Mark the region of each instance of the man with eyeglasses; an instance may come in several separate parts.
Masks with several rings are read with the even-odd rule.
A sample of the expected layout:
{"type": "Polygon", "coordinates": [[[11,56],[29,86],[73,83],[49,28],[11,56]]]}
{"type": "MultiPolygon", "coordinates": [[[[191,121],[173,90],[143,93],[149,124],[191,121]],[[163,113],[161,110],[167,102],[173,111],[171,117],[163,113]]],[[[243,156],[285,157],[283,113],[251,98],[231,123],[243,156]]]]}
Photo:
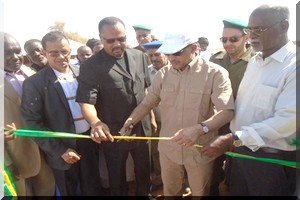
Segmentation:
{"type": "Polygon", "coordinates": [[[246,69],[247,64],[249,60],[255,53],[248,43],[249,39],[249,35],[242,30],[247,27],[247,23],[241,20],[235,19],[227,19],[223,21],[224,26],[222,36],[219,40],[223,43],[224,50],[217,53],[210,57],[210,61],[220,65],[228,71],[232,86],[234,98],[236,98],[237,91],[241,80],[246,69]]]}
{"type": "MultiPolygon", "coordinates": [[[[214,156],[224,153],[217,148],[211,149],[215,144],[233,146],[235,153],[251,156],[257,158],[276,159],[288,161],[296,163],[296,156],[299,155],[299,145],[296,145],[297,138],[296,134],[297,130],[296,119],[296,63],[296,47],[288,38],[289,21],[290,13],[287,6],[275,5],[263,5],[256,8],[250,15],[248,24],[246,31],[249,35],[251,45],[259,45],[260,52],[249,60],[245,73],[239,87],[236,100],[236,113],[230,125],[231,133],[219,137],[211,144],[202,148],[203,155],[214,156]]],[[[296,178],[300,171],[296,167],[245,159],[232,159],[229,186],[230,195],[237,196],[296,196],[295,190],[300,190],[296,186],[296,178]]]]}
{"type": "MultiPolygon", "coordinates": [[[[136,38],[139,45],[133,48],[136,49],[137,49],[145,53],[146,51],[143,45],[152,41],[156,39],[155,38],[154,35],[151,34],[152,28],[148,26],[144,25],[134,25],[133,27],[136,33],[136,38]]],[[[151,63],[150,59],[146,53],[145,55],[147,58],[149,66],[151,63]]]]}
{"type": "Polygon", "coordinates": [[[214,159],[202,155],[194,145],[198,144],[202,145],[214,139],[218,134],[218,129],[232,119],[233,115],[234,105],[231,86],[227,71],[220,66],[210,62],[206,62],[197,55],[198,47],[198,38],[190,36],[189,34],[175,33],[168,33],[157,52],[166,54],[171,64],[160,69],[156,74],[149,89],[148,93],[144,100],[137,106],[128,118],[121,130],[121,133],[128,129],[130,125],[138,123],[150,110],[159,105],[161,116],[161,125],[160,137],[169,137],[171,140],[160,140],[158,146],[160,158],[162,180],[165,199],[172,199],[178,196],[182,196],[182,186],[186,170],[188,181],[193,197],[210,195],[210,186],[212,182],[212,178],[214,159]]]}
{"type": "Polygon", "coordinates": [[[134,25],[133,27],[136,33],[136,38],[139,45],[133,48],[143,51],[144,53],[145,51],[145,49],[143,45],[152,41],[153,39],[153,35],[151,33],[152,28],[148,26],[144,25],[134,25]]]}
{"type": "MultiPolygon", "coordinates": [[[[44,68],[34,75],[25,80],[23,84],[23,93],[21,106],[22,114],[28,128],[35,130],[44,130],[89,135],[90,131],[90,125],[84,118],[80,106],[75,100],[78,84],[76,77],[78,76],[79,68],[70,64],[71,52],[70,44],[68,39],[62,32],[54,31],[46,34],[42,39],[42,45],[46,56],[48,60],[48,66],[44,68]]],[[[96,196],[101,195],[101,187],[98,163],[98,144],[90,139],[46,138],[37,138],[33,139],[45,154],[47,162],[52,169],[58,191],[57,195],[66,196],[76,196],[80,195],[89,196],[96,196]]]]}
{"type": "Polygon", "coordinates": [[[135,195],[140,196],[148,196],[150,183],[150,164],[148,144],[147,140],[134,140],[130,141],[124,140],[119,140],[115,141],[113,136],[128,135],[134,134],[138,136],[145,136],[145,128],[143,123],[137,123],[124,133],[118,133],[123,124],[134,108],[143,100],[146,90],[150,84],[150,80],[148,72],[148,65],[142,51],[127,47],[126,38],[126,29],[122,20],[115,17],[106,17],[101,20],[98,25],[99,34],[100,38],[104,45],[103,49],[82,64],[80,68],[79,83],[76,99],[81,105],[82,112],[92,128],[91,135],[92,139],[97,142],[102,146],[107,166],[109,178],[109,188],[112,196],[128,196],[128,184],[126,178],[126,161],[130,152],[134,162],[134,166],[136,186],[135,195]]]}

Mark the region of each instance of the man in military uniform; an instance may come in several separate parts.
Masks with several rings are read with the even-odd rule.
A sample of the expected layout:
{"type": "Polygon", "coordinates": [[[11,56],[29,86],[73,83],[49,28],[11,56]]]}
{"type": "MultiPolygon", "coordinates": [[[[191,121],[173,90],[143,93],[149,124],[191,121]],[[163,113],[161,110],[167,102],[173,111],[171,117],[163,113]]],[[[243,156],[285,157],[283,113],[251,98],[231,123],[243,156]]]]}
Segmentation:
{"type": "Polygon", "coordinates": [[[246,69],[249,60],[255,53],[248,43],[249,36],[242,30],[247,27],[247,23],[240,20],[234,19],[227,19],[223,21],[224,27],[222,36],[220,39],[223,44],[224,50],[221,51],[211,56],[210,61],[220,65],[228,70],[230,79],[231,79],[234,98],[235,100],[238,88],[238,87],[246,69]]]}
{"type": "MultiPolygon", "coordinates": [[[[236,19],[227,19],[223,20],[224,26],[222,36],[220,40],[223,44],[224,50],[218,52],[211,56],[210,61],[220,65],[228,70],[233,92],[234,100],[236,97],[239,85],[242,79],[247,66],[249,60],[255,53],[255,52],[248,43],[249,37],[244,31],[243,29],[247,27],[247,23],[243,21],[236,19]]],[[[220,182],[224,179],[224,170],[222,169],[225,158],[225,155],[224,155],[215,160],[215,175],[214,173],[216,183],[212,190],[212,195],[218,195],[218,186],[220,182]]],[[[222,135],[231,132],[229,128],[229,123],[219,129],[219,135],[222,135]]],[[[226,160],[225,175],[226,173],[225,184],[227,183],[227,170],[229,170],[229,157],[226,160]]]]}
{"type": "Polygon", "coordinates": [[[146,52],[143,45],[152,41],[154,37],[151,33],[152,28],[148,26],[144,25],[135,25],[133,27],[136,33],[136,38],[139,45],[133,48],[140,50],[144,52],[146,52]]]}
{"type": "MultiPolygon", "coordinates": [[[[152,28],[148,26],[144,25],[135,25],[133,27],[136,33],[136,37],[137,41],[139,44],[138,46],[134,47],[134,49],[137,49],[145,53],[146,51],[143,45],[147,43],[151,42],[156,39],[155,38],[153,34],[151,34],[151,32],[152,28]]],[[[151,63],[150,59],[147,54],[144,55],[147,57],[148,65],[152,64],[151,63]]]]}

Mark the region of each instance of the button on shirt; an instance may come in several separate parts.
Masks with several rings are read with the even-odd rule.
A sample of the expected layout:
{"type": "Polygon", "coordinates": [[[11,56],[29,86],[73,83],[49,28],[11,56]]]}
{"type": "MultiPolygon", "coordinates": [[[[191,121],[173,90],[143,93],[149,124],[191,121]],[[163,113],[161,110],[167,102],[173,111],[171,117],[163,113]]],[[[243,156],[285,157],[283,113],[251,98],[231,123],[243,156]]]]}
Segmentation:
{"type": "MultiPolygon", "coordinates": [[[[162,68],[157,72],[149,89],[149,93],[144,99],[142,104],[153,107],[158,105],[161,112],[162,125],[160,135],[162,137],[170,137],[174,135],[174,133],[185,127],[193,126],[207,119],[213,115],[215,110],[234,109],[232,90],[228,73],[223,67],[212,63],[203,63],[202,59],[194,58],[196,59],[192,60],[184,71],[178,71],[170,66],[162,68]]],[[[202,156],[201,156],[195,147],[183,148],[182,146],[167,140],[159,141],[159,151],[164,153],[175,162],[180,164],[185,163],[186,159],[193,159],[188,161],[189,163],[194,162],[203,162],[202,156]]],[[[218,134],[216,130],[204,136],[199,137],[199,141],[196,143],[203,143],[211,139],[218,134]]],[[[211,160],[207,159],[207,162],[211,160]]]]}
{"type": "Polygon", "coordinates": [[[53,69],[57,77],[57,82],[58,80],[62,87],[67,100],[72,114],[75,126],[76,133],[83,133],[87,131],[90,127],[89,123],[85,120],[81,112],[81,109],[79,104],[75,101],[76,93],[78,85],[77,79],[74,76],[73,72],[71,71],[67,74],[65,74],[61,73],[56,70],[53,69]]]}
{"type": "Polygon", "coordinates": [[[296,136],[296,46],[290,42],[264,60],[260,53],[250,60],[238,91],[236,102],[236,111],[235,116],[231,123],[231,130],[235,131],[245,146],[255,151],[261,147],[269,147],[282,150],[291,151],[296,151],[296,145],[292,145],[292,141],[296,136]]]}

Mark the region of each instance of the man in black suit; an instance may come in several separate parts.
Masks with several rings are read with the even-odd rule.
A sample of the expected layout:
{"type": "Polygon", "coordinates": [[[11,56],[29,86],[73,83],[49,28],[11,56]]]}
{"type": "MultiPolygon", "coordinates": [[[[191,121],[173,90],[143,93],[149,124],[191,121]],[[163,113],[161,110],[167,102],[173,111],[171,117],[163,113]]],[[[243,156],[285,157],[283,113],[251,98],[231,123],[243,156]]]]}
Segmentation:
{"type": "MultiPolygon", "coordinates": [[[[122,140],[115,143],[112,135],[117,135],[123,124],[132,111],[144,98],[146,89],[150,84],[150,79],[148,73],[148,65],[144,55],[141,51],[127,48],[125,26],[121,19],[114,17],[108,17],[101,20],[99,24],[99,35],[104,47],[102,50],[83,63],[80,68],[79,83],[76,100],[81,104],[83,114],[92,127],[91,135],[93,139],[102,144],[108,169],[111,194],[115,196],[128,196],[128,186],[126,180],[126,160],[130,152],[134,161],[134,166],[136,182],[136,196],[144,196],[148,195],[150,182],[150,167],[148,143],[144,140],[138,140],[128,141],[122,140]],[[112,142],[101,142],[110,140],[112,142]]],[[[131,133],[141,136],[145,136],[145,127],[141,122],[132,127],[131,133]]]]}
{"type": "MultiPolygon", "coordinates": [[[[78,84],[76,77],[79,72],[77,68],[69,64],[71,51],[68,39],[63,33],[57,31],[48,33],[43,37],[42,42],[44,52],[48,60],[49,67],[44,68],[34,75],[24,81],[23,86],[23,94],[21,106],[23,116],[29,129],[45,130],[83,134],[89,134],[90,128],[88,123],[83,117],[79,104],[75,101],[75,97],[78,84]]],[[[34,138],[34,140],[45,153],[47,162],[51,167],[54,173],[56,184],[62,196],[73,196],[78,195],[78,186],[80,185],[81,195],[100,195],[101,189],[98,168],[98,155],[97,144],[91,140],[83,139],[43,138],[34,138]]]]}

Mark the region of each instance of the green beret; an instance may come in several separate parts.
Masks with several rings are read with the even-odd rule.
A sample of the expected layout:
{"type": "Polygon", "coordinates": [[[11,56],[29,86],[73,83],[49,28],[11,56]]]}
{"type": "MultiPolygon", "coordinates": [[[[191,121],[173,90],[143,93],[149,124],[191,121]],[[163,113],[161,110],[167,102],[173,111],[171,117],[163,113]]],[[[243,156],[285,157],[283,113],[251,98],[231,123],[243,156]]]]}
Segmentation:
{"type": "Polygon", "coordinates": [[[136,25],[132,27],[136,30],[143,30],[150,31],[153,29],[151,27],[144,25],[136,25]]]}
{"type": "Polygon", "coordinates": [[[223,20],[224,28],[233,28],[242,30],[247,27],[247,23],[241,20],[237,19],[225,19],[227,20],[223,20]]]}

